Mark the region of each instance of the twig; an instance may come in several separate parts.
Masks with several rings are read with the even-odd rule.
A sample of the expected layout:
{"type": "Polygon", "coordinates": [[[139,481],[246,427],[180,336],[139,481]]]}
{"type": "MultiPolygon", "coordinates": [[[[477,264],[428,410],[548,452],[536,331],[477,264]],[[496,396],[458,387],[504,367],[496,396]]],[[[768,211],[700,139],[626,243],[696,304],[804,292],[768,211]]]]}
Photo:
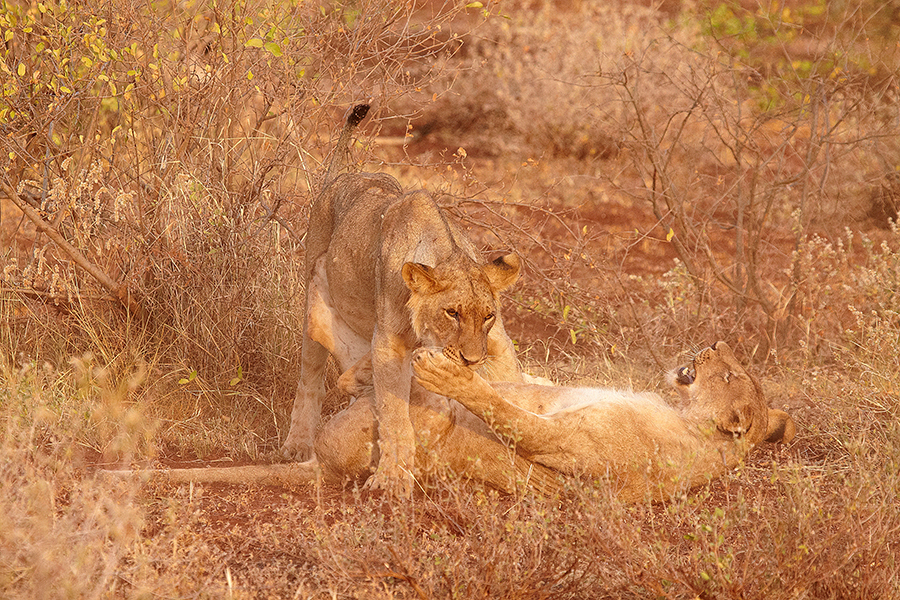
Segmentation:
{"type": "MultiPolygon", "coordinates": [[[[48,291],[36,289],[29,289],[14,287],[4,287],[0,286],[0,293],[15,293],[23,296],[37,298],[47,301],[60,302],[68,304],[70,300],[69,296],[58,293],[53,293],[48,291]]],[[[89,295],[77,294],[80,300],[102,301],[109,302],[118,302],[117,298],[111,296],[97,295],[89,295]]]]}

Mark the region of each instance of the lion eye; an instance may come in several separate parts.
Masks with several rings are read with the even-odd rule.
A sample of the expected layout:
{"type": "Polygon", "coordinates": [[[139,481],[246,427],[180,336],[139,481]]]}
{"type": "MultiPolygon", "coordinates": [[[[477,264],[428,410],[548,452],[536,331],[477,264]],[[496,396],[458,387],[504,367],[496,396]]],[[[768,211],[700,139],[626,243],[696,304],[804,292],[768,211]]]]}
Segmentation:
{"type": "Polygon", "coordinates": [[[495,318],[495,314],[493,313],[489,313],[485,318],[485,322],[491,321],[495,318]]]}
{"type": "Polygon", "coordinates": [[[450,308],[446,309],[445,310],[446,315],[452,319],[457,320],[459,319],[459,313],[455,309],[450,308]]]}

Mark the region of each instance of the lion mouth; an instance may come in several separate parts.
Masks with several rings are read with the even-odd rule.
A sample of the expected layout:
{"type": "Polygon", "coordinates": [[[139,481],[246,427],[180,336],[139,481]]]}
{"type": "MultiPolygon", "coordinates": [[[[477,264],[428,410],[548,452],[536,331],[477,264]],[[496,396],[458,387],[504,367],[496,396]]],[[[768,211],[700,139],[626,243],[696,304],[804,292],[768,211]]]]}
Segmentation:
{"type": "Polygon", "coordinates": [[[685,385],[691,385],[695,380],[696,376],[696,372],[694,366],[684,366],[677,370],[675,378],[678,384],[685,385]]]}
{"type": "Polygon", "coordinates": [[[481,358],[473,361],[464,356],[459,350],[447,347],[443,347],[442,352],[444,356],[460,366],[472,369],[476,369],[482,365],[485,361],[486,357],[481,358]]]}
{"type": "Polygon", "coordinates": [[[729,429],[717,424],[717,429],[719,432],[727,437],[730,437],[734,439],[741,439],[749,433],[752,426],[753,425],[749,425],[746,430],[742,429],[729,429]]]}

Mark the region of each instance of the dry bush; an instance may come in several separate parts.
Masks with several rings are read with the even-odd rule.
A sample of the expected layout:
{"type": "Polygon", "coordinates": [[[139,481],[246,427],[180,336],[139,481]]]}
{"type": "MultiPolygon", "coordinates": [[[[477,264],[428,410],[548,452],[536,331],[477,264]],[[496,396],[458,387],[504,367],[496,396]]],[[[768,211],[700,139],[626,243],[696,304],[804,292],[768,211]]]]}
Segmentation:
{"type": "MultiPolygon", "coordinates": [[[[438,124],[471,154],[499,151],[530,160],[562,155],[581,159],[567,164],[571,175],[533,185],[521,171],[513,184],[530,191],[501,208],[485,200],[489,226],[531,259],[531,266],[552,284],[542,287],[540,297],[558,296],[554,303],[584,314],[583,323],[567,323],[574,341],[582,332],[607,351],[637,337],[652,341],[694,331],[698,342],[711,336],[740,340],[749,353],[768,361],[795,344],[811,317],[796,300],[808,277],[795,252],[817,233],[834,242],[849,223],[858,228],[893,217],[893,177],[900,160],[896,145],[898,55],[891,33],[895,25],[890,8],[877,3],[792,2],[789,6],[728,2],[703,2],[674,19],[635,6],[540,3],[505,4],[499,11],[508,18],[492,20],[461,52],[464,72],[453,89],[461,101],[449,98],[425,128],[438,124]],[[676,257],[663,290],[652,282],[632,281],[630,275],[647,276],[638,246],[664,240],[671,250],[659,254],[676,257]],[[630,240],[614,206],[635,206],[630,240]],[[556,232],[554,248],[537,234],[556,232]],[[607,307],[629,305],[637,307],[611,315],[607,307]],[[661,315],[661,303],[677,314],[661,315]],[[598,236],[595,220],[606,230],[598,236]]],[[[841,329],[829,329],[827,340],[840,339],[841,329]]]]}
{"type": "Polygon", "coordinates": [[[445,28],[461,8],[439,4],[397,6],[387,2],[332,4],[246,2],[149,5],[112,1],[99,6],[85,2],[4,3],[0,15],[5,43],[0,52],[2,78],[0,166],[4,173],[2,222],[2,299],[13,316],[9,355],[44,353],[54,363],[87,349],[108,356],[137,353],[152,356],[153,379],[165,377],[185,390],[172,401],[179,408],[201,396],[203,405],[225,414],[259,404],[268,412],[256,423],[263,446],[276,438],[284,410],[272,403],[293,394],[299,335],[300,279],[306,211],[345,108],[366,98],[380,108],[413,93],[434,79],[455,44],[445,28]],[[45,338],[58,338],[60,345],[40,348],[45,338]]]}
{"type": "Polygon", "coordinates": [[[604,4],[599,3],[509,2],[494,6],[496,17],[467,37],[458,55],[453,88],[439,103],[429,108],[414,132],[422,136],[433,134],[454,147],[464,143],[468,153],[476,156],[514,155],[523,159],[562,156],[609,158],[617,151],[618,135],[610,126],[608,99],[596,89],[604,68],[602,58],[643,47],[660,23],[660,16],[652,10],[629,3],[604,4]]]}
{"type": "Polygon", "coordinates": [[[153,421],[146,419],[131,397],[147,373],[137,369],[119,385],[112,382],[107,371],[94,365],[90,356],[73,360],[73,370],[56,371],[50,364],[28,363],[14,370],[2,354],[0,402],[0,487],[4,490],[0,504],[3,517],[0,527],[0,595],[11,598],[101,598],[118,587],[120,570],[139,545],[144,519],[136,484],[104,485],[84,470],[100,456],[143,456],[152,451],[153,421]]]}

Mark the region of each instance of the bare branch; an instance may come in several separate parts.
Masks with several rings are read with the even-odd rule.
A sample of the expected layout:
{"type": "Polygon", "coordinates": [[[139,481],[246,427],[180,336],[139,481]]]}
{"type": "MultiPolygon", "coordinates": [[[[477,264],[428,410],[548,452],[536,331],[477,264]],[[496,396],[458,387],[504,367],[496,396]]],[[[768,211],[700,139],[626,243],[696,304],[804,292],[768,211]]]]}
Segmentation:
{"type": "Polygon", "coordinates": [[[14,204],[34,223],[38,230],[45,234],[77,265],[95,279],[108,291],[113,294],[132,316],[142,318],[146,316],[144,309],[138,301],[130,292],[126,285],[117,283],[108,275],[84,256],[78,249],[73,246],[50,224],[45,221],[36,210],[23,200],[11,186],[6,181],[0,181],[0,186],[14,204]]]}

